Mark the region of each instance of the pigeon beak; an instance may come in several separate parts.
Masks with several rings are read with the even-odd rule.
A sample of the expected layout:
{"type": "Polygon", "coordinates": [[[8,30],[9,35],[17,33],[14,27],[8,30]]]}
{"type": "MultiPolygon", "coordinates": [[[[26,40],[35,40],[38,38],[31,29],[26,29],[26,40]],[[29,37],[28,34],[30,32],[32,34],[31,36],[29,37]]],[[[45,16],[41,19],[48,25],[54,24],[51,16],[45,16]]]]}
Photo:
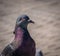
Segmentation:
{"type": "Polygon", "coordinates": [[[33,23],[34,25],[35,22],[31,20],[27,20],[30,22],[28,23],[33,23]]]}

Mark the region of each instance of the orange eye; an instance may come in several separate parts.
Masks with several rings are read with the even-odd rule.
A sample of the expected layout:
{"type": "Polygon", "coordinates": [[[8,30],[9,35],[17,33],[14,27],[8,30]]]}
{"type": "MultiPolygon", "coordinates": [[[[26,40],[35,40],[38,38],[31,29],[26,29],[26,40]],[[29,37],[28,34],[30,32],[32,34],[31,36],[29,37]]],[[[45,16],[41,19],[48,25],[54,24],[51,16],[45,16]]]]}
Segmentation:
{"type": "Polygon", "coordinates": [[[26,20],[22,18],[21,21],[22,21],[26,20]]]}

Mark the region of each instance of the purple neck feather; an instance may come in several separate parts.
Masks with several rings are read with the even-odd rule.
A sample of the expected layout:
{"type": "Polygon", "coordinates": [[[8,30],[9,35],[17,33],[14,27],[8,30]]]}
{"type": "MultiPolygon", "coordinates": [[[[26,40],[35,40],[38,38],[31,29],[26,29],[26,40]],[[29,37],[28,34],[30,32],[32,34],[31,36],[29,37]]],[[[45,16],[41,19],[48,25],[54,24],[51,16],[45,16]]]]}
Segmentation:
{"type": "Polygon", "coordinates": [[[17,27],[16,30],[15,35],[15,39],[19,39],[23,37],[23,30],[19,27],[17,27]]]}

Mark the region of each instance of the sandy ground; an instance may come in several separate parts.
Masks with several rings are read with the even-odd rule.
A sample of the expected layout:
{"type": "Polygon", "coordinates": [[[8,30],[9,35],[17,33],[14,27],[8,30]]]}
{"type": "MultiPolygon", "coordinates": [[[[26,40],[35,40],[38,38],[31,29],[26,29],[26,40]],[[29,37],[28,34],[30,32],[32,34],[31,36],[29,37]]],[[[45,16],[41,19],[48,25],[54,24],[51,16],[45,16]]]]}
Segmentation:
{"type": "Polygon", "coordinates": [[[13,32],[15,24],[15,22],[18,16],[23,14],[27,14],[34,22],[35,20],[35,24],[30,24],[28,25],[28,29],[30,33],[30,34],[34,40],[35,40],[37,49],[43,50],[42,51],[44,55],[45,56],[60,56],[60,0],[0,0],[0,52],[3,50],[6,45],[13,41],[14,37],[13,32]]]}

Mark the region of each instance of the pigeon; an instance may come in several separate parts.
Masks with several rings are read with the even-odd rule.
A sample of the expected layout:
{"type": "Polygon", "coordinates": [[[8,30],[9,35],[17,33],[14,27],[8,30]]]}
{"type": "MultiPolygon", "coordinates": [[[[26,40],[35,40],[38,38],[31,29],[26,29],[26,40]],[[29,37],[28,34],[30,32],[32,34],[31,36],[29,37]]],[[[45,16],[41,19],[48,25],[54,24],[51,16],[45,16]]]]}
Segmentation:
{"type": "Polygon", "coordinates": [[[25,15],[21,15],[23,16],[19,16],[16,21],[16,24],[14,32],[13,32],[15,36],[14,41],[13,39],[12,43],[8,44],[4,49],[0,55],[1,56],[35,56],[36,50],[36,46],[35,42],[32,37],[31,37],[27,28],[28,24],[31,23],[36,23],[34,21],[30,20],[29,16],[25,15]]]}
{"type": "Polygon", "coordinates": [[[44,56],[42,51],[41,50],[36,48],[36,51],[35,56],[44,56]]]}

